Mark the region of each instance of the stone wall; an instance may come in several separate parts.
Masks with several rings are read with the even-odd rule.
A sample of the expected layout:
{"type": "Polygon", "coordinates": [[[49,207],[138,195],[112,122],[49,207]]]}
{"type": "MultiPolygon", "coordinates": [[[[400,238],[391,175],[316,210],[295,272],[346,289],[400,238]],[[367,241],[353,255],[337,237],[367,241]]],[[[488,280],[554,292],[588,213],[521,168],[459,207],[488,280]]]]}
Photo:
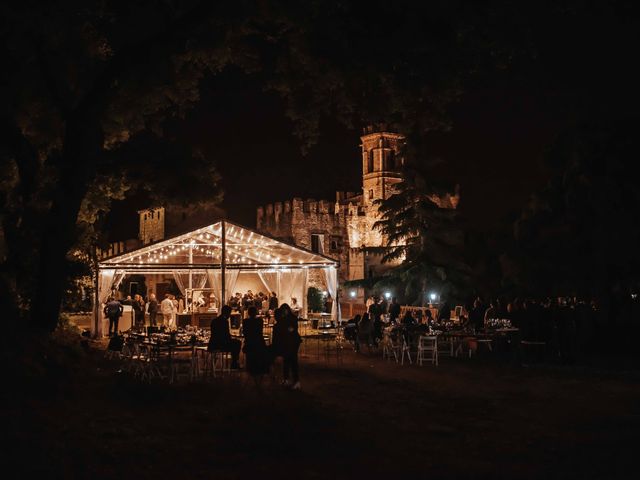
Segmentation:
{"type": "MultiPolygon", "coordinates": [[[[312,250],[311,235],[316,234],[323,235],[323,247],[324,255],[339,261],[340,265],[339,274],[340,279],[346,279],[348,274],[348,243],[344,218],[335,214],[336,206],[332,201],[294,198],[290,201],[278,202],[258,208],[256,222],[258,231],[308,250],[312,250]]],[[[320,271],[310,270],[310,285],[316,286],[325,285],[320,271]]]]}
{"type": "Polygon", "coordinates": [[[161,207],[139,210],[139,238],[143,245],[145,245],[165,239],[165,209],[161,207]]]}
{"type": "MultiPolygon", "coordinates": [[[[405,140],[403,135],[387,131],[385,126],[366,128],[361,140],[363,176],[362,192],[336,192],[335,203],[319,200],[295,198],[291,201],[274,203],[257,209],[257,230],[311,251],[311,235],[316,234],[324,235],[324,254],[340,262],[339,281],[361,279],[380,275],[393,266],[381,263],[381,255],[363,251],[367,247],[378,247],[384,244],[383,235],[373,226],[379,217],[374,201],[387,198],[394,193],[395,187],[402,179],[402,151],[405,140]]],[[[459,192],[433,199],[442,208],[456,208],[459,200],[459,192]]],[[[323,288],[324,282],[320,271],[310,271],[310,284],[323,288]]]]}

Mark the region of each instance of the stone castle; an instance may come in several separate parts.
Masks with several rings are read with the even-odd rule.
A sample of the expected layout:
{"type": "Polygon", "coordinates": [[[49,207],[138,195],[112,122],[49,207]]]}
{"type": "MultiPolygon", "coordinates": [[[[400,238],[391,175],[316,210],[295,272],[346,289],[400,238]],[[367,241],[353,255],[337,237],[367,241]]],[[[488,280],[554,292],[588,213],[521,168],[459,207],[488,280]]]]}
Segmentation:
{"type": "MultiPolygon", "coordinates": [[[[257,208],[256,231],[340,261],[339,281],[366,279],[382,275],[393,264],[381,264],[382,254],[365,251],[365,247],[381,247],[385,243],[381,233],[373,227],[379,216],[375,200],[386,199],[394,193],[394,188],[402,179],[404,135],[368,126],[361,138],[362,160],[362,190],[358,192],[336,192],[336,201],[295,198],[289,201],[279,202],[257,208]]],[[[99,257],[107,257],[135,249],[200,227],[224,218],[224,211],[217,207],[193,206],[185,208],[171,207],[154,207],[138,211],[139,219],[138,238],[111,244],[106,250],[99,252],[99,257]]],[[[456,208],[460,197],[457,193],[431,198],[442,208],[456,208]]],[[[323,288],[323,279],[310,276],[310,284],[323,288]]],[[[358,300],[362,299],[365,291],[358,289],[358,300]]]]}
{"type": "MultiPolygon", "coordinates": [[[[384,239],[374,225],[379,218],[378,209],[374,201],[387,199],[393,194],[395,185],[401,181],[404,162],[401,153],[405,138],[400,134],[368,127],[361,138],[362,158],[362,192],[337,192],[335,201],[294,198],[290,201],[273,203],[257,209],[257,230],[261,232],[315,252],[321,253],[340,261],[339,281],[356,280],[379,276],[392,265],[381,263],[382,254],[366,252],[364,247],[379,247],[384,245],[384,239]]],[[[457,194],[433,199],[443,208],[456,208],[459,198],[457,194]]]]}

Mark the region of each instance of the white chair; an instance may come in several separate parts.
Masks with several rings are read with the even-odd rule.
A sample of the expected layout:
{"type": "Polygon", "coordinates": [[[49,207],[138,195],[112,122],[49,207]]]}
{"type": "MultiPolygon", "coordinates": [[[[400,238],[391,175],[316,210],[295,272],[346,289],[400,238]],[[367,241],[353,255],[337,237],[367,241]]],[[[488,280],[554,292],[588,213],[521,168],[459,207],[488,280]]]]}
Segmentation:
{"type": "Polygon", "coordinates": [[[437,336],[420,336],[418,342],[417,364],[421,366],[423,365],[423,362],[428,361],[432,363],[436,366],[438,366],[438,340],[437,336]]]}
{"type": "Polygon", "coordinates": [[[382,344],[383,350],[383,360],[385,359],[389,360],[393,357],[397,364],[399,360],[398,356],[401,350],[401,347],[389,332],[385,332],[383,336],[382,344]]]}
{"type": "Polygon", "coordinates": [[[404,365],[404,359],[406,355],[410,365],[414,362],[412,362],[411,351],[411,342],[406,340],[408,339],[403,335],[402,334],[401,341],[401,365],[404,365]]]}
{"type": "Polygon", "coordinates": [[[170,369],[169,376],[169,383],[173,383],[177,381],[181,373],[188,375],[189,380],[192,381],[197,378],[198,372],[197,360],[198,361],[197,353],[193,345],[183,346],[175,346],[170,349],[169,356],[170,369]]]}
{"type": "Polygon", "coordinates": [[[231,353],[219,350],[210,351],[207,347],[196,347],[196,354],[199,358],[197,369],[196,371],[198,376],[200,376],[205,380],[210,377],[217,378],[218,374],[223,377],[225,373],[231,373],[231,353]],[[203,363],[202,369],[199,364],[199,363],[203,363]]]}
{"type": "Polygon", "coordinates": [[[224,351],[218,350],[213,350],[211,354],[212,369],[213,377],[216,378],[216,372],[220,372],[220,376],[224,376],[225,373],[231,374],[231,352],[224,351]]]}

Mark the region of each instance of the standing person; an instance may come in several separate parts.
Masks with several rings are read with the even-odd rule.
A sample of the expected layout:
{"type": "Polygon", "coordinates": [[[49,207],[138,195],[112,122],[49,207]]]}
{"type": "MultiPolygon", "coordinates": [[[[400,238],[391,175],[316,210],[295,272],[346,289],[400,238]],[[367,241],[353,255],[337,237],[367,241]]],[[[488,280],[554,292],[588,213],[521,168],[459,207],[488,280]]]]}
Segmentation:
{"type": "Polygon", "coordinates": [[[245,293],[242,299],[241,306],[242,304],[241,313],[241,318],[245,318],[248,307],[252,304],[253,301],[251,297],[251,292],[250,290],[246,293],[245,293]]]}
{"type": "Polygon", "coordinates": [[[486,326],[488,322],[488,320],[490,320],[498,318],[498,311],[496,307],[497,301],[493,299],[490,303],[489,307],[485,310],[484,319],[484,326],[486,326]]]}
{"type": "Polygon", "coordinates": [[[134,313],[135,325],[138,326],[144,326],[145,321],[144,320],[144,307],[145,303],[140,294],[135,294],[131,305],[133,309],[134,313]]]}
{"type": "Polygon", "coordinates": [[[397,320],[400,316],[401,309],[396,297],[393,297],[391,303],[389,307],[389,318],[391,323],[395,323],[398,321],[397,320]]]}
{"type": "Polygon", "coordinates": [[[365,305],[366,307],[366,311],[368,312],[371,306],[371,305],[375,304],[375,300],[373,296],[370,296],[366,301],[365,305]]]}
{"type": "Polygon", "coordinates": [[[385,296],[383,296],[379,302],[378,305],[379,314],[382,315],[386,314],[388,311],[388,306],[389,308],[388,302],[385,296]]]}
{"type": "Polygon", "coordinates": [[[332,311],[333,300],[331,296],[331,294],[327,293],[327,294],[324,305],[324,309],[325,313],[329,313],[329,315],[332,311]]]}
{"type": "Polygon", "coordinates": [[[407,310],[403,318],[401,323],[406,326],[412,326],[417,324],[416,320],[413,316],[410,310],[407,310]]]}
{"type": "Polygon", "coordinates": [[[290,385],[293,390],[300,390],[298,356],[298,350],[301,342],[301,338],[298,332],[298,320],[292,312],[289,306],[285,303],[280,306],[275,312],[276,323],[273,328],[273,341],[272,348],[275,356],[283,356],[283,383],[286,387],[290,385]],[[289,383],[289,376],[291,372],[293,384],[289,383]]]}
{"type": "Polygon", "coordinates": [[[373,343],[373,322],[370,317],[370,313],[365,313],[360,320],[358,324],[357,341],[357,351],[361,351],[362,346],[367,346],[370,348],[373,343]]]}
{"type": "Polygon", "coordinates": [[[438,319],[440,323],[445,322],[449,322],[451,318],[451,309],[450,305],[448,301],[445,301],[441,306],[439,309],[438,314],[438,319]]]}
{"type": "Polygon", "coordinates": [[[156,319],[157,315],[159,306],[155,294],[151,293],[149,297],[148,306],[148,310],[150,321],[150,326],[157,326],[157,321],[156,319]]]}
{"type": "Polygon", "coordinates": [[[376,312],[375,306],[373,306],[369,309],[373,311],[373,315],[370,311],[370,318],[372,318],[372,323],[373,329],[372,334],[372,338],[374,346],[378,346],[380,340],[382,340],[383,334],[383,329],[382,316],[379,311],[376,312]]]}
{"type": "Polygon", "coordinates": [[[104,308],[104,312],[105,316],[109,318],[109,329],[108,334],[111,338],[113,330],[113,334],[118,334],[118,322],[123,313],[123,307],[121,303],[117,301],[114,297],[110,297],[107,303],[104,308]]]}
{"type": "Polygon", "coordinates": [[[299,317],[299,315],[301,308],[297,301],[297,298],[293,297],[291,299],[291,307],[290,307],[293,314],[297,317],[299,317]]]}
{"type": "Polygon", "coordinates": [[[258,309],[254,306],[248,308],[248,317],[242,321],[242,328],[244,339],[243,351],[246,359],[246,368],[248,373],[253,376],[257,384],[263,375],[268,373],[270,364],[268,352],[264,339],[263,332],[263,323],[262,319],[257,317],[258,309]]]}
{"type": "Polygon", "coordinates": [[[173,308],[171,320],[171,325],[172,327],[176,325],[177,325],[177,313],[180,312],[179,308],[180,304],[176,296],[172,294],[171,296],[171,300],[173,304],[173,308]]]}
{"type": "Polygon", "coordinates": [[[237,293],[229,298],[229,305],[232,309],[233,310],[238,310],[239,306],[238,295],[237,293]]]}
{"type": "Polygon", "coordinates": [[[469,321],[472,327],[478,332],[484,328],[484,322],[485,314],[486,310],[479,296],[474,302],[473,307],[469,315],[469,321]]]}
{"type": "Polygon", "coordinates": [[[269,310],[275,311],[278,307],[278,299],[275,291],[272,291],[270,296],[269,297],[269,310]]]}
{"type": "Polygon", "coordinates": [[[174,304],[171,298],[171,294],[166,293],[164,299],[160,305],[161,312],[163,316],[163,324],[166,328],[166,326],[171,326],[174,312],[174,304]]]}
{"type": "Polygon", "coordinates": [[[232,310],[230,306],[224,305],[221,310],[221,314],[212,320],[211,325],[211,336],[208,347],[209,352],[215,351],[230,352],[232,357],[231,369],[239,369],[239,355],[241,347],[241,341],[231,338],[229,322],[232,310]]]}

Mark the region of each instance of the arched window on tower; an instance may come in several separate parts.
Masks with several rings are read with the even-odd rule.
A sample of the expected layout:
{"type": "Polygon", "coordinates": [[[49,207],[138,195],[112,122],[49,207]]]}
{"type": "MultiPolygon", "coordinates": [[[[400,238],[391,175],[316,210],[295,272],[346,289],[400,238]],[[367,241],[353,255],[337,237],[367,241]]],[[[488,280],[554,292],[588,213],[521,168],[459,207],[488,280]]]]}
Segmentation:
{"type": "Polygon", "coordinates": [[[374,152],[373,150],[369,150],[368,155],[367,169],[367,173],[372,173],[374,170],[374,152]]]}

